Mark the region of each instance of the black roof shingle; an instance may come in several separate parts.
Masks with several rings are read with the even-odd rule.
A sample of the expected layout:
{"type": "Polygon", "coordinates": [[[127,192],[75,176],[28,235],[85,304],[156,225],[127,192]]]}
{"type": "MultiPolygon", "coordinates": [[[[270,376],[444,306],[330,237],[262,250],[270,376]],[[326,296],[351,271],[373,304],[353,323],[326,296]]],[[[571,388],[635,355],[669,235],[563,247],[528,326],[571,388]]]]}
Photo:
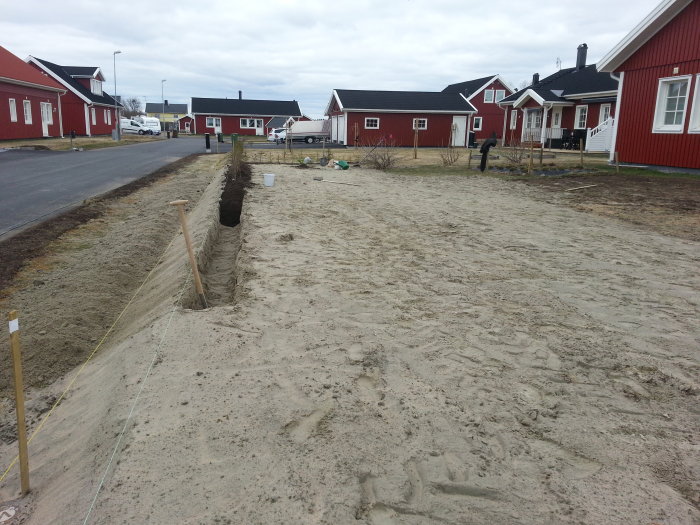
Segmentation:
{"type": "Polygon", "coordinates": [[[114,106],[115,102],[114,98],[103,91],[102,95],[97,95],[82,85],[72,77],[69,71],[71,71],[78,76],[91,77],[98,68],[94,67],[61,66],[32,56],[32,58],[56,75],[61,83],[72,90],[78,93],[93,103],[114,106]]]}
{"type": "Polygon", "coordinates": [[[463,96],[458,93],[403,91],[384,91],[335,89],[336,93],[344,110],[371,110],[429,112],[459,112],[466,113],[477,111],[463,96]]]}
{"type": "Polygon", "coordinates": [[[522,91],[529,89],[534,91],[545,101],[552,102],[565,101],[567,96],[615,91],[617,90],[617,81],[611,78],[608,73],[599,73],[594,65],[589,65],[579,69],[574,67],[561,70],[503,99],[502,103],[514,102],[522,95],[522,91]]]}
{"type": "Polygon", "coordinates": [[[192,97],[192,114],[231,115],[244,115],[281,116],[285,115],[298,116],[302,115],[297,101],[256,100],[252,99],[230,99],[208,98],[198,98],[192,97]]]}
{"type": "Polygon", "coordinates": [[[153,103],[146,103],[145,112],[148,113],[164,113],[173,114],[184,115],[188,113],[188,104],[177,104],[159,103],[155,102],[153,103]]]}
{"type": "Polygon", "coordinates": [[[453,84],[449,85],[441,91],[444,93],[460,93],[468,97],[483,86],[497,75],[491,75],[493,76],[484,77],[476,79],[453,84]]]}

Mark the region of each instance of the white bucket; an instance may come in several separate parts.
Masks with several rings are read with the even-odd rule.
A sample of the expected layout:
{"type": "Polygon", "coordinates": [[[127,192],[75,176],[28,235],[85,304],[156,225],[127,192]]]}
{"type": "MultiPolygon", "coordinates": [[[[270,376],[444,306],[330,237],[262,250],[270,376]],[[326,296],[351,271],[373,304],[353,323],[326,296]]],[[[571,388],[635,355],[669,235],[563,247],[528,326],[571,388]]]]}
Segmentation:
{"type": "Polygon", "coordinates": [[[270,187],[274,185],[275,175],[276,174],[266,173],[264,175],[263,173],[264,181],[264,185],[268,187],[270,187]]]}

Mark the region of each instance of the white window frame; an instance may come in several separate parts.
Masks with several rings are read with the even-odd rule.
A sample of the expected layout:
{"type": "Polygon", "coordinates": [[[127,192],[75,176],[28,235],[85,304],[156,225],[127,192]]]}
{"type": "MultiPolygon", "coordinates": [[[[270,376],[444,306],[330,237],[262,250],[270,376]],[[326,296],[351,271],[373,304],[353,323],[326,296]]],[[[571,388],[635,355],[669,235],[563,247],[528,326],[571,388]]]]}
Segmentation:
{"type": "Polygon", "coordinates": [[[207,128],[213,128],[211,129],[221,128],[221,118],[219,117],[206,117],[205,126],[207,128]],[[217,126],[217,122],[218,120],[218,124],[217,126]]]}
{"type": "Polygon", "coordinates": [[[497,89],[495,92],[495,102],[497,103],[504,99],[506,95],[504,94],[506,93],[505,89],[497,89]]]}
{"type": "Polygon", "coordinates": [[[23,100],[24,122],[26,125],[30,125],[33,123],[32,116],[31,105],[31,101],[29,100],[23,100]]]}
{"type": "Polygon", "coordinates": [[[248,118],[240,118],[240,129],[253,129],[262,128],[262,119],[248,118]]]}
{"type": "Polygon", "coordinates": [[[111,109],[107,109],[106,111],[107,119],[107,124],[111,126],[112,122],[111,115],[111,109]]]}
{"type": "Polygon", "coordinates": [[[91,125],[95,126],[96,124],[96,108],[94,107],[91,108],[91,125]]]}
{"type": "Polygon", "coordinates": [[[474,131],[478,131],[482,130],[483,121],[483,117],[475,116],[473,120],[473,129],[474,131]]]}
{"type": "Polygon", "coordinates": [[[601,104],[599,112],[599,124],[603,123],[611,117],[612,113],[612,105],[609,103],[605,104],[601,104]],[[607,118],[605,115],[607,109],[607,118]]]}
{"type": "Polygon", "coordinates": [[[510,129],[514,131],[517,127],[517,119],[518,111],[517,109],[513,109],[511,110],[510,119],[510,129]]]}
{"type": "Polygon", "coordinates": [[[688,134],[696,134],[700,133],[700,74],[697,74],[695,80],[695,84],[693,97],[692,102],[692,107],[691,111],[689,124],[688,129],[688,134]]]}
{"type": "Polygon", "coordinates": [[[103,96],[102,83],[100,80],[91,77],[90,82],[90,88],[92,93],[98,95],[103,96]]]}
{"type": "Polygon", "coordinates": [[[413,129],[416,130],[427,130],[428,128],[428,119],[426,118],[414,118],[413,121],[413,129]]]}
{"type": "Polygon", "coordinates": [[[16,99],[12,98],[9,99],[10,123],[11,122],[17,122],[17,114],[16,103],[16,99]]]}
{"type": "Polygon", "coordinates": [[[685,75],[681,76],[660,78],[657,91],[656,105],[654,111],[654,116],[652,133],[674,133],[676,134],[683,133],[690,95],[690,86],[693,75],[685,75]],[[664,119],[666,111],[666,103],[668,96],[668,87],[672,84],[678,82],[686,82],[686,95],[680,124],[664,124],[664,119]]]}
{"type": "Polygon", "coordinates": [[[562,112],[562,108],[558,107],[560,108],[553,108],[552,113],[551,127],[554,128],[561,128],[562,112]]]}
{"type": "Polygon", "coordinates": [[[366,117],[364,123],[364,129],[380,129],[380,119],[377,117],[366,117]],[[371,121],[376,121],[376,125],[370,125],[371,121]]]}
{"type": "Polygon", "coordinates": [[[484,103],[493,103],[494,101],[494,89],[486,89],[488,90],[484,90],[484,103]]]}
{"type": "Polygon", "coordinates": [[[574,129],[587,129],[588,109],[588,105],[580,105],[576,106],[574,122],[574,129]],[[583,115],[584,124],[582,127],[580,124],[582,113],[583,115]]]}

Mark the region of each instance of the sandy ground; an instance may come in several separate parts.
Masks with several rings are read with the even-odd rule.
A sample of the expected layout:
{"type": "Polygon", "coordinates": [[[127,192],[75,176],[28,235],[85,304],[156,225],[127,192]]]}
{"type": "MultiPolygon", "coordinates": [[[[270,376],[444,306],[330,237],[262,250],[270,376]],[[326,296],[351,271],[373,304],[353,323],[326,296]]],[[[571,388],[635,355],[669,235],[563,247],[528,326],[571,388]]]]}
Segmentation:
{"type": "MultiPolygon", "coordinates": [[[[690,524],[700,522],[699,359],[700,246],[694,241],[664,236],[612,218],[594,216],[542,198],[539,189],[483,177],[419,177],[388,175],[366,170],[301,169],[257,165],[239,227],[216,226],[221,177],[215,172],[190,216],[211,308],[199,312],[180,306],[194,304],[180,235],[173,243],[103,349],[93,358],[30,447],[34,492],[20,501],[16,468],[0,486],[1,500],[17,509],[16,523],[241,524],[304,523],[432,524],[595,523],[690,524]],[[262,186],[262,172],[277,174],[274,187],[262,186]],[[359,186],[314,181],[314,176],[359,186]]],[[[10,463],[15,445],[0,446],[2,463],[10,463]]],[[[54,393],[70,379],[69,375],[45,389],[54,393]]]]}

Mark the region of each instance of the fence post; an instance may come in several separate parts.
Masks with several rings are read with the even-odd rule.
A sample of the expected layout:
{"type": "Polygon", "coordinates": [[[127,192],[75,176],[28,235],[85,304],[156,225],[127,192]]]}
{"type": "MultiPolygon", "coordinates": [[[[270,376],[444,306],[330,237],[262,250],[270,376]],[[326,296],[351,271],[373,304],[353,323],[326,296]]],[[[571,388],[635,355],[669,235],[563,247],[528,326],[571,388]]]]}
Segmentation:
{"type": "Polygon", "coordinates": [[[21,492],[23,496],[30,492],[29,478],[28,455],[25,416],[23,385],[22,364],[21,360],[19,323],[17,316],[17,312],[13,310],[9,312],[8,316],[11,348],[14,368],[14,375],[16,406],[17,431],[18,435],[19,454],[21,485],[21,492]]]}
{"type": "Polygon", "coordinates": [[[188,200],[178,200],[170,202],[170,205],[177,207],[180,221],[193,274],[194,278],[196,291],[198,295],[203,308],[208,308],[207,302],[204,293],[191,241],[187,225],[184,209],[185,204],[187,204],[188,200]]]}

